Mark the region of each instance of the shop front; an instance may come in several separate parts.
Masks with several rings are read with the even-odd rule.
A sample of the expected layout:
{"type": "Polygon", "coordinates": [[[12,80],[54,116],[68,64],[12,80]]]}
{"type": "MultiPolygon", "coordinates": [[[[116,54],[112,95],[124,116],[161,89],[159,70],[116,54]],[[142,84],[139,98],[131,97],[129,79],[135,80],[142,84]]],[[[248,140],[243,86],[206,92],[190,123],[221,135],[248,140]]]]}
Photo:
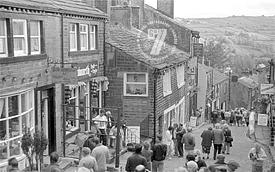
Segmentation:
{"type": "Polygon", "coordinates": [[[34,100],[34,89],[30,87],[25,89],[7,93],[8,94],[1,94],[0,99],[0,172],[6,171],[7,164],[9,159],[13,157],[17,158],[19,162],[19,169],[25,169],[25,156],[21,148],[21,139],[24,134],[29,130],[33,133],[35,129],[35,123],[34,100]]]}

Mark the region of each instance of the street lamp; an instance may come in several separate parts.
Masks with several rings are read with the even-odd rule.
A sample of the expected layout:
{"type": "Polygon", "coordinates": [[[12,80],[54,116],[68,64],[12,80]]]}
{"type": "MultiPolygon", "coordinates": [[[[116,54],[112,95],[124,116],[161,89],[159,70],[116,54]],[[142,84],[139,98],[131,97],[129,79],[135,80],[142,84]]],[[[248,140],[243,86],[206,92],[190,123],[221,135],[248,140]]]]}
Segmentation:
{"type": "Polygon", "coordinates": [[[228,66],[227,68],[226,66],[225,73],[228,74],[229,78],[229,82],[228,93],[228,107],[227,105],[228,109],[226,110],[230,110],[231,106],[230,101],[231,103],[231,88],[230,90],[231,84],[231,78],[232,70],[230,66],[228,66]]]}

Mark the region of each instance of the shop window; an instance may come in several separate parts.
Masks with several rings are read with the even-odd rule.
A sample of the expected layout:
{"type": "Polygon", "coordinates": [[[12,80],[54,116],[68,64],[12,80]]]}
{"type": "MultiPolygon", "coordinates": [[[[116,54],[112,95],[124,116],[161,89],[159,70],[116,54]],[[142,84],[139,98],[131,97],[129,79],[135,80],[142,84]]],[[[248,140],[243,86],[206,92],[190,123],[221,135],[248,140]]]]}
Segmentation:
{"type": "Polygon", "coordinates": [[[31,48],[31,54],[40,54],[41,50],[41,45],[40,28],[40,22],[38,21],[31,21],[30,24],[30,32],[31,48]]]}
{"type": "Polygon", "coordinates": [[[13,33],[14,51],[14,55],[17,56],[22,56],[27,55],[28,50],[27,37],[27,24],[26,20],[20,20],[14,19],[13,22],[13,33]]]}
{"type": "Polygon", "coordinates": [[[34,130],[34,116],[33,95],[33,91],[26,91],[21,93],[0,97],[0,162],[4,161],[13,156],[20,155],[23,153],[21,149],[21,139],[24,133],[29,129],[33,134],[34,130]]]}
{"type": "Polygon", "coordinates": [[[177,84],[178,88],[182,87],[185,83],[184,74],[185,74],[184,65],[180,65],[182,66],[178,66],[176,70],[177,80],[177,84]]]}
{"type": "Polygon", "coordinates": [[[0,19],[0,58],[3,57],[7,57],[7,38],[6,25],[6,21],[4,19],[0,19]]]}
{"type": "Polygon", "coordinates": [[[80,48],[83,52],[83,50],[88,50],[88,25],[82,24],[80,26],[80,48]]]}
{"type": "Polygon", "coordinates": [[[148,74],[146,73],[125,73],[124,76],[124,96],[148,96],[148,74]]]}
{"type": "Polygon", "coordinates": [[[96,48],[96,26],[94,25],[90,25],[90,50],[95,50],[96,48]]]}
{"type": "Polygon", "coordinates": [[[172,93],[171,84],[171,75],[170,70],[166,70],[163,76],[163,95],[164,97],[172,93]]]}
{"type": "Polygon", "coordinates": [[[66,112],[66,131],[75,131],[78,127],[79,129],[79,110],[78,112],[79,101],[78,86],[74,85],[69,85],[71,86],[66,85],[68,86],[65,86],[65,93],[66,91],[69,97],[67,101],[66,112]]]}
{"type": "Polygon", "coordinates": [[[77,25],[75,24],[70,24],[70,51],[77,51],[77,25]]]}

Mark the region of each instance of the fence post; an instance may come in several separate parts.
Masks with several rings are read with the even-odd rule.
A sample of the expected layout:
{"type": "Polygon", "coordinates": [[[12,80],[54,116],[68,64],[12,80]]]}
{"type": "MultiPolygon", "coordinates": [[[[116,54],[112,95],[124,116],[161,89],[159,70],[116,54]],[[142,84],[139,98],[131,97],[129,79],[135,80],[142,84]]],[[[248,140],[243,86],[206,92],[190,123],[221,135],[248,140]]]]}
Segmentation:
{"type": "Polygon", "coordinates": [[[116,150],[115,157],[116,155],[115,160],[115,168],[119,168],[119,163],[120,147],[120,136],[121,120],[120,108],[118,108],[118,112],[117,123],[117,128],[116,143],[116,150]]]}

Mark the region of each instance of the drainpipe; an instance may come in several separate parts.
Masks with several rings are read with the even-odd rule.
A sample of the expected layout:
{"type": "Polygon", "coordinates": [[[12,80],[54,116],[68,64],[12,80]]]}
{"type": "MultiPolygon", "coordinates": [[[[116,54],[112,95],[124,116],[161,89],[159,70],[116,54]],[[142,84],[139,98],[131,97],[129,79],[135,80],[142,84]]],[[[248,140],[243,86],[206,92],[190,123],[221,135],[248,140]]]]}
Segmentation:
{"type": "MultiPolygon", "coordinates": [[[[104,57],[103,62],[103,76],[106,76],[106,72],[107,58],[106,47],[105,47],[106,45],[106,41],[105,43],[106,39],[105,41],[106,37],[105,35],[106,33],[106,24],[107,20],[104,21],[103,36],[103,59],[104,57]]],[[[106,91],[104,91],[103,94],[103,100],[104,98],[103,103],[103,107],[105,107],[106,103],[106,91]]]]}
{"type": "MultiPolygon", "coordinates": [[[[64,96],[64,83],[62,83],[61,86],[61,97],[62,113],[62,124],[63,122],[62,126],[63,130],[62,129],[63,133],[63,157],[65,157],[66,153],[65,154],[66,146],[65,148],[66,136],[66,123],[65,114],[65,110],[64,103],[65,105],[64,96]]],[[[61,23],[61,68],[64,68],[64,41],[63,43],[64,39],[64,16],[65,15],[61,14],[61,21],[60,19],[61,23]]]]}
{"type": "Polygon", "coordinates": [[[158,69],[154,69],[153,76],[154,77],[153,86],[154,87],[153,90],[153,107],[154,123],[154,131],[153,135],[154,134],[153,142],[155,145],[156,141],[156,121],[157,123],[156,117],[157,113],[156,115],[156,102],[157,86],[157,80],[159,72],[158,69]]]}

